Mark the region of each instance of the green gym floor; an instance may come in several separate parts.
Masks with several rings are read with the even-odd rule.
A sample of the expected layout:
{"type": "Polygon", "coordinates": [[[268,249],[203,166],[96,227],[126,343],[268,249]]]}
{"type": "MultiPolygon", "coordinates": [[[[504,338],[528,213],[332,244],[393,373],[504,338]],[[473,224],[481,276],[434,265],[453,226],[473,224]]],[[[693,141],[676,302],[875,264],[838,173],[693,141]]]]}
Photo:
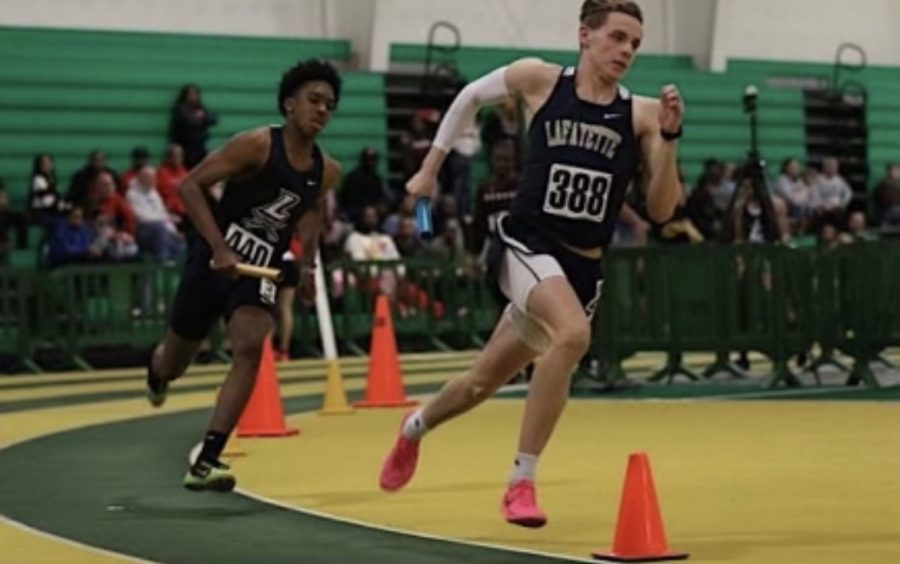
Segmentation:
{"type": "MultiPolygon", "coordinates": [[[[247,454],[232,459],[241,490],[233,494],[192,493],[180,488],[188,453],[203,432],[224,366],[200,367],[177,383],[165,409],[153,412],[143,399],[142,376],[137,370],[7,377],[0,379],[0,559],[4,563],[160,562],[271,563],[546,563],[590,559],[590,552],[610,548],[628,454],[640,450],[649,453],[671,548],[691,553],[691,561],[712,564],[894,564],[900,557],[900,386],[867,391],[830,385],[770,393],[753,382],[719,381],[656,387],[573,399],[539,468],[540,498],[551,522],[542,530],[523,530],[506,525],[499,516],[499,504],[514,448],[523,401],[515,389],[434,433],[424,442],[420,472],[405,491],[388,495],[377,488],[379,466],[395,435],[403,410],[358,411],[346,416],[319,416],[324,371],[322,362],[300,361],[278,365],[289,425],[302,428],[299,436],[276,439],[243,439],[235,446],[247,454]]],[[[426,394],[471,362],[473,353],[406,355],[402,363],[409,394],[426,394]]],[[[364,387],[365,359],[350,359],[342,363],[346,386],[352,397],[364,387]]],[[[663,362],[648,355],[626,365],[637,376],[663,362]]]]}

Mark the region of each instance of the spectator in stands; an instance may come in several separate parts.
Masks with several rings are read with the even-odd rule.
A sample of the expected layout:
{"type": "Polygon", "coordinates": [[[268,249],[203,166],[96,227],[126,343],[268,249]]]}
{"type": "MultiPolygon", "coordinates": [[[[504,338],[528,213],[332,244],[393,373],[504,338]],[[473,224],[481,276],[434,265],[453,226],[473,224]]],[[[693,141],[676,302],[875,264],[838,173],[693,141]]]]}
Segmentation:
{"type": "Polygon", "coordinates": [[[512,141],[515,156],[516,170],[521,170],[521,160],[525,153],[525,133],[524,121],[519,111],[519,105],[516,99],[508,96],[503,102],[492,107],[490,112],[486,115],[481,132],[482,143],[488,155],[492,154],[492,148],[498,141],[507,140],[512,141]]]}
{"type": "Polygon", "coordinates": [[[681,186],[681,193],[678,204],[670,219],[663,224],[653,223],[653,233],[659,241],[665,244],[694,244],[703,242],[705,238],[686,214],[687,190],[681,170],[679,168],[679,178],[681,186]]]}
{"type": "Polygon", "coordinates": [[[472,193],[472,164],[481,147],[480,132],[477,122],[473,119],[462,131],[454,143],[451,152],[448,156],[444,169],[445,180],[448,187],[448,192],[455,195],[459,212],[462,217],[470,216],[472,193]]]}
{"type": "Polygon", "coordinates": [[[48,260],[51,267],[77,263],[86,262],[100,257],[100,250],[94,245],[95,237],[95,232],[86,222],[82,208],[74,205],[69,211],[66,219],[58,219],[49,242],[48,260]]]}
{"type": "Polygon", "coordinates": [[[96,178],[91,189],[90,206],[85,215],[90,221],[95,222],[100,218],[104,218],[109,224],[113,226],[117,233],[122,233],[133,238],[136,232],[136,222],[133,210],[116,189],[116,183],[112,173],[102,172],[96,178]]]}
{"type": "Polygon", "coordinates": [[[425,248],[418,234],[417,226],[414,217],[410,216],[405,216],[400,220],[398,229],[396,233],[393,237],[395,245],[401,257],[406,258],[417,258],[424,254],[425,248]]]}
{"type": "Polygon", "coordinates": [[[413,114],[410,124],[410,130],[404,133],[401,139],[401,144],[403,159],[403,175],[404,182],[415,173],[431,146],[432,139],[436,130],[436,126],[440,119],[440,112],[433,109],[420,109],[413,114]]]}
{"type": "Polygon", "coordinates": [[[462,227],[457,218],[453,218],[446,221],[440,236],[434,238],[431,242],[428,250],[429,254],[444,261],[451,262],[460,262],[464,259],[465,253],[465,245],[462,227]]]}
{"type": "Polygon", "coordinates": [[[24,248],[26,243],[26,219],[24,214],[15,211],[10,208],[8,195],[6,191],[4,182],[0,178],[0,265],[6,264],[8,260],[8,256],[14,247],[12,238],[9,232],[14,230],[16,234],[16,246],[20,248],[24,248]]]}
{"type": "Polygon", "coordinates": [[[382,223],[381,229],[384,233],[393,237],[399,232],[402,221],[406,218],[411,218],[415,219],[415,208],[416,200],[414,196],[408,195],[401,201],[400,206],[393,212],[386,217],[382,223]]]}
{"type": "Polygon", "coordinates": [[[736,171],[734,165],[715,159],[708,159],[704,164],[704,169],[696,184],[696,189],[702,189],[708,192],[712,200],[712,204],[719,213],[723,214],[728,212],[734,192],[735,186],[733,177],[736,171]]]}
{"type": "Polygon", "coordinates": [[[138,173],[145,165],[149,164],[150,156],[148,149],[143,146],[135,146],[131,152],[131,166],[121,174],[119,181],[119,191],[122,195],[126,194],[131,183],[138,173]]]}
{"type": "Polygon", "coordinates": [[[841,240],[845,243],[851,243],[877,240],[877,237],[868,228],[868,223],[865,213],[861,211],[854,211],[849,216],[847,224],[847,232],[841,235],[841,240]]]}
{"type": "Polygon", "coordinates": [[[685,206],[685,216],[698,230],[707,241],[718,241],[730,239],[730,234],[726,235],[724,231],[724,213],[717,206],[713,191],[717,183],[706,181],[705,174],[700,177],[698,184],[688,197],[685,206]]]}
{"type": "Polygon", "coordinates": [[[889,227],[900,227],[900,164],[894,164],[888,165],[886,177],[877,187],[875,193],[876,208],[880,216],[882,226],[889,227]]]}
{"type": "Polygon", "coordinates": [[[91,197],[90,190],[98,178],[99,174],[104,172],[110,174],[116,184],[118,183],[116,174],[112,169],[107,166],[107,157],[105,152],[98,150],[93,150],[89,155],[87,164],[76,172],[72,177],[66,198],[67,201],[72,205],[80,207],[84,210],[89,206],[91,197]]]}
{"type": "Polygon", "coordinates": [[[491,174],[489,178],[479,185],[476,191],[471,233],[468,247],[469,251],[476,255],[482,255],[488,235],[494,232],[497,221],[502,213],[507,211],[516,193],[519,181],[519,176],[515,168],[515,145],[512,140],[506,139],[493,144],[491,155],[491,174]]]}
{"type": "Polygon", "coordinates": [[[187,215],[185,206],[178,191],[179,186],[187,175],[188,171],[184,164],[184,153],[182,147],[176,143],[171,143],[168,147],[164,159],[157,172],[157,189],[168,211],[184,221],[187,215]]]}
{"type": "Polygon", "coordinates": [[[838,247],[841,243],[841,238],[840,233],[835,223],[830,219],[826,219],[819,224],[819,247],[824,250],[832,250],[838,247]]]}
{"type": "Polygon", "coordinates": [[[852,190],[849,185],[839,172],[839,160],[834,157],[827,157],[823,164],[823,174],[819,176],[815,196],[815,206],[820,214],[831,216],[837,218],[843,217],[852,197],[852,190]]]}
{"type": "Polygon", "coordinates": [[[48,154],[39,154],[34,157],[30,187],[29,208],[31,220],[35,223],[49,227],[58,216],[61,210],[62,202],[57,187],[57,182],[54,163],[52,157],[48,154]]]}
{"type": "Polygon", "coordinates": [[[785,200],[791,217],[798,221],[802,221],[811,214],[813,199],[813,190],[803,181],[803,170],[799,161],[791,156],[783,162],[780,175],[776,183],[775,192],[778,196],[785,200]]]}
{"type": "MultiPolygon", "coordinates": [[[[361,218],[355,229],[347,238],[345,245],[345,251],[354,261],[385,261],[400,260],[400,255],[392,238],[378,231],[379,219],[377,210],[372,205],[363,209],[361,218]]],[[[374,268],[371,274],[372,278],[364,279],[359,282],[363,290],[377,291],[388,296],[394,296],[397,289],[398,279],[397,274],[390,270],[378,271],[374,268]]]]}
{"type": "Polygon", "coordinates": [[[363,208],[373,206],[382,214],[386,213],[391,204],[391,198],[384,180],[378,172],[379,154],[374,148],[365,148],[360,152],[358,164],[345,178],[339,195],[340,203],[340,208],[351,222],[355,224],[359,222],[363,208]]]}
{"type": "Polygon", "coordinates": [[[185,165],[190,169],[200,162],[207,154],[206,144],[210,135],[208,130],[218,122],[218,117],[205,106],[201,98],[201,92],[198,86],[194,84],[187,84],[182,87],[171,112],[169,135],[169,141],[178,144],[183,148],[185,165]]]}
{"type": "Polygon", "coordinates": [[[453,194],[442,194],[434,210],[433,229],[435,238],[439,237],[443,232],[447,224],[450,220],[459,219],[458,210],[456,200],[453,194]]]}
{"type": "Polygon", "coordinates": [[[379,221],[378,213],[374,205],[363,208],[361,218],[355,229],[348,237],[345,243],[345,252],[353,259],[359,261],[386,260],[395,260],[399,258],[399,254],[393,240],[385,234],[378,231],[379,221]]]}
{"type": "Polygon", "coordinates": [[[131,182],[126,196],[137,220],[137,239],[140,249],[144,252],[149,252],[158,262],[166,264],[173,263],[179,258],[185,249],[184,238],[178,231],[175,221],[169,214],[156,188],[156,170],[150,165],[145,165],[131,182]]]}

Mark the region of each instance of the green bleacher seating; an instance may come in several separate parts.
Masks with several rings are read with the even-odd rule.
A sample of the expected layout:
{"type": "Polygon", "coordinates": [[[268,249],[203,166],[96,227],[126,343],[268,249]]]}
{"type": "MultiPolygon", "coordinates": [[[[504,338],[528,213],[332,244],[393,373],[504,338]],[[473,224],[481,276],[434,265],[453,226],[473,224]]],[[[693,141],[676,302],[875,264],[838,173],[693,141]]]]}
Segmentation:
{"type": "MultiPolygon", "coordinates": [[[[112,167],[120,171],[128,167],[130,150],[135,144],[149,147],[155,163],[164,152],[170,109],[181,86],[188,82],[200,85],[206,104],[221,117],[219,124],[211,130],[210,150],[243,129],[281,121],[277,108],[277,87],[283,71],[298,60],[315,57],[347,62],[350,57],[350,43],[343,40],[289,39],[183,34],[119,32],[0,27],[0,83],[0,175],[4,178],[14,202],[24,203],[33,156],[44,151],[54,156],[61,190],[66,191],[71,175],[85,163],[89,150],[100,149],[108,153],[112,167]]],[[[320,143],[326,151],[342,162],[346,173],[356,164],[359,151],[368,145],[386,153],[386,128],[383,75],[370,73],[346,72],[342,102],[320,143]]]]}

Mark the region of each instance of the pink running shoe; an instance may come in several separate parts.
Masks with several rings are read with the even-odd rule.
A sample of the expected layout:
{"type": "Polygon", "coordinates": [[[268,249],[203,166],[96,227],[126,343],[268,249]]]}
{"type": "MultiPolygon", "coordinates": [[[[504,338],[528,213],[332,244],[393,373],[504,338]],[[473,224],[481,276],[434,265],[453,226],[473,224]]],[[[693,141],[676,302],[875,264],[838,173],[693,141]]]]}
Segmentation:
{"type": "Polygon", "coordinates": [[[380,479],[380,487],[386,491],[396,491],[405,486],[412,478],[415,472],[418,458],[420,441],[406,438],[403,434],[402,430],[407,419],[412,416],[412,411],[404,417],[394,446],[383,464],[380,479]]]}
{"type": "Polygon", "coordinates": [[[546,514],[537,506],[534,482],[529,480],[520,480],[510,484],[504,497],[501,509],[503,516],[508,523],[529,528],[539,528],[544,526],[547,521],[546,514]]]}

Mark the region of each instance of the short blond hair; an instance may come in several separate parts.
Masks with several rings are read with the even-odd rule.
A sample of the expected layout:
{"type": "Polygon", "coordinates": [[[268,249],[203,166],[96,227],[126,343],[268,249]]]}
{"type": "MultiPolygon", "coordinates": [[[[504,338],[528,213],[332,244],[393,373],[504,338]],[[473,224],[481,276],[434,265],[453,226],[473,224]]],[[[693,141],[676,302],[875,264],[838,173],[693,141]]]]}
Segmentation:
{"type": "Polygon", "coordinates": [[[581,9],[580,18],[580,22],[590,28],[595,29],[605,24],[608,18],[611,13],[622,13],[633,17],[643,24],[643,16],[641,8],[633,1],[629,0],[584,0],[581,9]]]}

